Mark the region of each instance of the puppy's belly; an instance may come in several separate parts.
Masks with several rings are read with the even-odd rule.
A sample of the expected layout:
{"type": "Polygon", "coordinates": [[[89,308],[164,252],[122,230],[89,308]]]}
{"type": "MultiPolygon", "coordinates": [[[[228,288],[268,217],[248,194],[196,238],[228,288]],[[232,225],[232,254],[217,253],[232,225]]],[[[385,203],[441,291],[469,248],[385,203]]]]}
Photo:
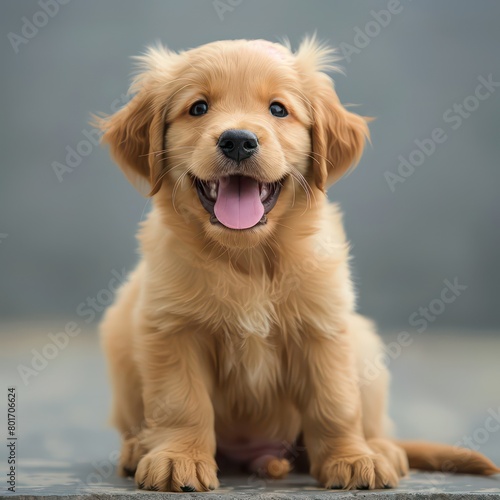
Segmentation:
{"type": "Polygon", "coordinates": [[[225,457],[234,462],[243,464],[247,464],[263,456],[270,455],[276,457],[284,457],[289,450],[286,441],[270,440],[255,438],[235,438],[232,440],[217,438],[217,450],[225,457]]]}
{"type": "Polygon", "coordinates": [[[216,423],[215,427],[218,452],[232,462],[249,465],[263,457],[286,458],[293,449],[295,441],[300,433],[300,416],[294,407],[284,402],[271,408],[265,414],[248,414],[244,417],[234,418],[226,414],[216,416],[216,423]]]}

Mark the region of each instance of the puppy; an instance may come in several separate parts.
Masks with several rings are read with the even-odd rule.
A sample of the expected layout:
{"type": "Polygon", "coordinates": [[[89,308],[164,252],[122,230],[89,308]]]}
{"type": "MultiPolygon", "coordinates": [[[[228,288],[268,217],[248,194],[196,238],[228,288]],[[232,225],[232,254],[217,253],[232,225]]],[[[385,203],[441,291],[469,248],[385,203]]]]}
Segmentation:
{"type": "Polygon", "coordinates": [[[132,100],[114,115],[97,120],[113,156],[136,189],[152,198],[153,208],[138,233],[143,257],[102,322],[102,342],[108,359],[113,389],[113,420],[123,439],[119,473],[134,476],[139,488],[164,491],[205,491],[218,487],[215,452],[270,477],[283,477],[293,462],[292,446],[302,436],[312,475],[326,488],[358,489],[395,487],[409,466],[491,474],[499,471],[489,460],[476,453],[439,445],[394,442],[388,436],[386,409],[388,374],[383,368],[370,380],[361,379],[361,366],[378,355],[382,345],[370,322],[356,313],[348,262],[349,251],[338,207],[327,202],[326,189],[359,160],[368,134],[367,119],[344,109],[325,70],[333,70],[334,52],[309,37],[294,54],[288,46],[257,40],[220,41],[178,54],[158,46],[139,58],[139,68],[131,87],[132,100]]]}

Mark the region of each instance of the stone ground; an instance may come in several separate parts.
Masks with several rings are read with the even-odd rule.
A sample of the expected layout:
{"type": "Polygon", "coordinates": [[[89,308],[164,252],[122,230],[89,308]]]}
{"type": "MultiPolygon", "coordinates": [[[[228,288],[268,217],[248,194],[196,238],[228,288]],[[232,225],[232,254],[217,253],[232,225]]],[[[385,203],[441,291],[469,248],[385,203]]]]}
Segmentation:
{"type": "MultiPolygon", "coordinates": [[[[3,385],[0,406],[3,416],[0,420],[2,440],[0,450],[0,497],[35,498],[39,497],[90,498],[174,497],[180,495],[137,491],[132,481],[116,477],[115,466],[119,443],[117,434],[105,424],[110,396],[103,359],[100,354],[94,329],[88,327],[79,335],[71,339],[64,348],[52,349],[44,347],[52,341],[47,334],[62,331],[66,321],[24,325],[3,325],[0,329],[0,375],[3,385]],[[7,387],[16,386],[17,446],[16,493],[7,492],[6,473],[7,387]],[[34,363],[35,369],[24,381],[19,373],[20,365],[32,369],[33,356],[45,350],[51,358],[44,367],[41,360],[34,363]]],[[[500,464],[500,333],[479,333],[473,332],[412,334],[412,343],[399,351],[393,343],[397,336],[395,332],[384,337],[385,342],[393,347],[390,368],[393,375],[391,413],[397,425],[399,437],[434,440],[452,444],[464,440],[500,464]]],[[[322,491],[308,475],[292,474],[283,481],[263,481],[246,474],[221,474],[221,488],[211,493],[184,493],[182,497],[283,499],[292,498],[345,498],[374,496],[380,498],[500,498],[500,476],[487,478],[436,473],[413,472],[396,490],[343,492],[322,491]]]]}

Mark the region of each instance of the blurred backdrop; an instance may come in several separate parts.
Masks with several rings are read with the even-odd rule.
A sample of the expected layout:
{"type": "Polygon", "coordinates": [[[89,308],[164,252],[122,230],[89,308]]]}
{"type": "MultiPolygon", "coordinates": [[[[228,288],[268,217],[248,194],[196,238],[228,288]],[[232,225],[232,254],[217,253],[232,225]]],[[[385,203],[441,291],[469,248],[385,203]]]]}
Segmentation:
{"type": "Polygon", "coordinates": [[[91,111],[110,112],[125,103],[132,57],[158,39],[176,51],[219,39],[289,37],[295,48],[304,34],[313,33],[341,49],[346,76],[335,75],[337,90],[343,102],[357,104],[358,112],[378,118],[371,125],[372,141],[356,171],[331,189],[330,198],[341,203],[354,256],[353,267],[359,290],[360,310],[376,319],[382,327],[407,325],[411,314],[440,295],[444,280],[458,279],[467,289],[454,306],[447,307],[435,322],[439,326],[497,329],[499,325],[500,239],[500,90],[497,84],[483,101],[472,98],[481,79],[500,82],[499,33],[500,4],[494,0],[441,2],[400,0],[363,2],[323,1],[308,2],[237,0],[203,1],[54,1],[58,11],[46,16],[37,1],[6,2],[2,5],[0,54],[2,61],[0,211],[0,260],[2,267],[0,313],[9,319],[72,314],[79,303],[105,286],[113,270],[130,269],[136,261],[135,229],[149,206],[129,185],[104,150],[92,142],[92,128],[87,124],[91,111]],[[432,132],[438,127],[445,132],[444,143],[432,141],[432,132]]]}
{"type": "MultiPolygon", "coordinates": [[[[127,182],[88,123],[91,112],[112,112],[125,103],[133,56],[158,40],[177,51],[219,39],[263,38],[275,41],[287,36],[295,48],[305,34],[313,34],[339,48],[345,75],[334,74],[338,94],[344,103],[355,104],[357,112],[377,119],[371,124],[372,140],[356,170],[329,190],[330,198],[341,204],[354,258],[352,262],[361,312],[375,318],[389,343],[399,331],[407,331],[414,342],[394,364],[396,390],[402,399],[394,411],[406,435],[446,439],[453,442],[482,425],[490,410],[498,407],[500,307],[500,164],[500,3],[495,0],[424,0],[316,1],[268,0],[36,0],[3,1],[0,10],[1,111],[0,120],[0,305],[2,354],[5,379],[24,386],[18,375],[19,362],[31,367],[33,347],[41,351],[50,332],[64,331],[69,320],[93,333],[104,306],[112,299],[110,280],[121,280],[137,261],[135,232],[150,205],[127,182]],[[27,342],[27,334],[39,337],[27,342]]],[[[60,397],[43,416],[85,427],[89,420],[103,421],[109,393],[100,392],[98,417],[89,403],[95,396],[85,378],[103,374],[101,359],[80,340],[42,374],[29,378],[25,407],[39,412],[41,399],[60,397]],[[68,376],[78,356],[82,377],[68,376]],[[82,398],[69,409],[64,401],[76,392],[82,398]]],[[[55,445],[41,439],[44,424],[31,420],[32,444],[47,454],[60,457],[74,456],[65,435],[55,445]]],[[[498,449],[498,435],[481,450],[498,449]]],[[[92,441],[81,440],[79,454],[92,441]]]]}
{"type": "Polygon", "coordinates": [[[132,63],[130,56],[140,54],[147,45],[159,40],[176,51],[219,39],[264,38],[275,41],[287,35],[295,48],[305,34],[317,31],[319,38],[339,47],[346,76],[335,75],[337,90],[343,102],[356,104],[360,113],[378,118],[371,124],[372,142],[355,172],[332,188],[329,197],[341,204],[353,250],[353,265],[361,311],[375,318],[382,327],[408,326],[409,316],[439,297],[445,279],[456,279],[468,289],[432,323],[441,327],[499,329],[499,316],[500,182],[500,90],[498,85],[482,92],[484,101],[473,97],[481,79],[499,82],[500,5],[496,0],[434,2],[430,0],[379,0],[371,2],[259,0],[108,1],[48,0],[45,15],[41,2],[24,0],[2,3],[0,56],[2,61],[0,205],[0,315],[12,319],[59,315],[72,316],[78,304],[108,284],[112,270],[130,269],[137,260],[134,232],[149,205],[128,184],[105,150],[94,144],[97,135],[87,123],[91,112],[110,112],[125,103],[132,63]],[[432,132],[439,127],[446,135],[433,142],[432,132]]]}

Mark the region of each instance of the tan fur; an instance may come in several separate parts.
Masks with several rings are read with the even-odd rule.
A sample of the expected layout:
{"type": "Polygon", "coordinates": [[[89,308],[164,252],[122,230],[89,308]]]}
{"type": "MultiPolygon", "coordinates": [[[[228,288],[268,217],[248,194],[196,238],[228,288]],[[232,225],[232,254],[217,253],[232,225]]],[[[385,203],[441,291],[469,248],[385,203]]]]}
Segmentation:
{"type": "Polygon", "coordinates": [[[471,474],[492,475],[500,473],[500,469],[485,456],[475,451],[448,445],[414,441],[398,441],[397,443],[407,454],[410,467],[423,470],[439,470],[443,472],[457,472],[471,474]]]}
{"type": "MultiPolygon", "coordinates": [[[[152,49],[140,59],[140,70],[132,85],[133,101],[112,116],[97,120],[116,160],[136,188],[153,196],[153,209],[139,231],[142,259],[102,323],[102,342],[108,358],[114,395],[113,420],[124,438],[120,473],[133,474],[140,488],[167,491],[214,489],[218,484],[214,456],[217,444],[254,440],[293,443],[302,432],[314,477],[326,487],[355,488],[395,487],[408,468],[405,452],[386,438],[388,423],[385,411],[388,377],[386,370],[368,384],[358,384],[358,369],[380,352],[380,342],[370,322],[356,314],[348,263],[349,251],[338,209],[324,196],[325,189],[359,159],[368,131],[365,119],[344,109],[329,78],[322,70],[330,68],[334,52],[308,38],[295,54],[285,46],[262,41],[215,42],[177,55],[163,48],[152,49]],[[206,179],[223,172],[214,152],[220,132],[232,128],[250,129],[259,136],[259,158],[245,163],[244,172],[271,183],[287,176],[278,201],[265,225],[240,232],[211,224],[188,175],[206,179]],[[291,114],[283,120],[272,116],[267,109],[272,99],[284,103],[291,114]],[[189,105],[202,98],[209,102],[209,112],[200,118],[188,115],[189,105]]],[[[280,477],[290,469],[286,459],[265,457],[262,462],[271,476],[280,477]]]]}

